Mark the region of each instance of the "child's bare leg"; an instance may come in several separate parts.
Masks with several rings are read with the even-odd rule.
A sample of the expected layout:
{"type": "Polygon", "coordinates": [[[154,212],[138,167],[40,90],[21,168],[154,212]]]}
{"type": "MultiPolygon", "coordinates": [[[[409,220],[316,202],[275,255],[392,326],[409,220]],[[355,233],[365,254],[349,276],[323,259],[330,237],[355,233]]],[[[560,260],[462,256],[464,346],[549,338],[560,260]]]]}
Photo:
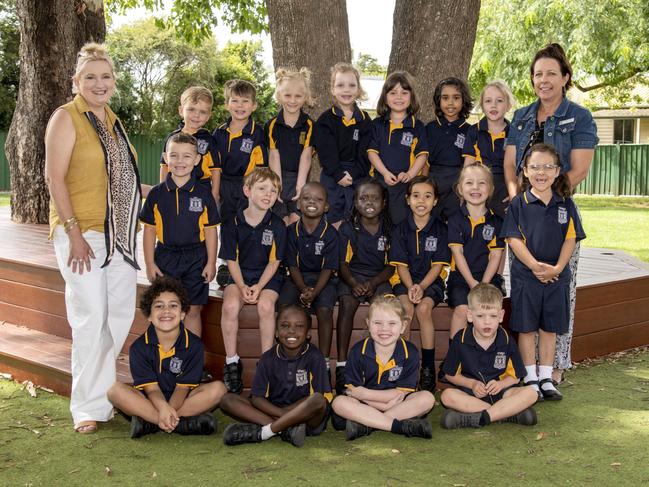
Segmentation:
{"type": "Polygon", "coordinates": [[[271,348],[272,348],[274,342],[275,322],[275,304],[278,298],[278,293],[269,289],[265,289],[260,292],[259,301],[258,299],[257,308],[259,316],[259,324],[261,347],[261,352],[263,353],[271,348]]]}
{"type": "Polygon", "coordinates": [[[159,413],[146,396],[127,384],[117,382],[107,391],[107,396],[110,402],[118,409],[127,415],[132,416],[138,416],[151,423],[158,424],[159,413]]]}
{"type": "Polygon", "coordinates": [[[550,333],[543,330],[539,328],[539,361],[540,365],[545,366],[553,366],[556,344],[556,333],[550,333]]]}
{"type": "Polygon", "coordinates": [[[407,320],[407,324],[405,332],[404,331],[403,336],[406,340],[410,340],[410,334],[412,326],[413,319],[415,311],[415,308],[413,304],[408,298],[406,294],[399,296],[399,300],[401,304],[404,309],[407,320]]]}
{"type": "Polygon", "coordinates": [[[223,396],[220,405],[220,409],[225,413],[239,421],[264,425],[271,423],[274,419],[256,408],[252,405],[249,399],[233,393],[228,393],[223,396]]]}
{"type": "Polygon", "coordinates": [[[236,285],[232,284],[226,287],[223,294],[221,325],[226,355],[226,357],[234,357],[237,353],[238,316],[243,306],[243,301],[241,293],[236,285]]]}
{"type": "Polygon", "coordinates": [[[427,414],[433,407],[435,403],[434,395],[428,391],[418,391],[409,394],[404,400],[390,409],[384,412],[385,415],[393,419],[402,420],[414,418],[427,414]]]}
{"type": "Polygon", "coordinates": [[[487,409],[491,422],[497,421],[511,417],[532,406],[537,401],[537,395],[536,388],[529,386],[524,387],[513,387],[509,389],[504,393],[503,398],[498,401],[487,409]]]}
{"type": "Polygon", "coordinates": [[[353,325],[354,317],[360,302],[350,295],[340,296],[337,323],[337,361],[342,362],[346,361],[353,325]]]}
{"type": "Polygon", "coordinates": [[[292,426],[298,425],[302,423],[306,423],[311,427],[317,427],[323,420],[326,413],[327,401],[321,393],[314,393],[292,409],[271,423],[270,427],[273,433],[278,433],[292,426]]]}
{"type": "Polygon", "coordinates": [[[330,357],[331,346],[333,330],[333,309],[322,307],[316,308],[316,316],[318,320],[318,347],[325,357],[330,357]]]}
{"type": "Polygon", "coordinates": [[[362,403],[356,399],[346,396],[337,396],[333,401],[332,406],[336,414],[344,418],[357,422],[375,429],[379,429],[385,431],[391,431],[392,424],[394,418],[389,416],[369,405],[362,403]]]}
{"type": "Polygon", "coordinates": [[[442,404],[447,408],[466,413],[474,413],[489,409],[492,405],[487,400],[478,398],[459,389],[451,388],[443,390],[441,397],[442,404]]]}
{"type": "Polygon", "coordinates": [[[190,308],[187,314],[185,315],[184,324],[187,329],[201,338],[202,332],[202,328],[201,315],[202,305],[190,305],[190,308]]]}
{"type": "Polygon", "coordinates": [[[525,333],[520,333],[518,341],[519,350],[523,361],[526,366],[531,366],[536,364],[536,360],[535,351],[536,345],[535,340],[536,336],[536,332],[529,332],[525,333]]]}
{"type": "Polygon", "coordinates": [[[452,339],[458,331],[460,331],[467,326],[467,315],[468,305],[460,305],[453,309],[453,312],[450,329],[450,338],[452,339]]]}
{"type": "Polygon", "coordinates": [[[219,403],[227,391],[225,386],[220,380],[208,383],[202,384],[195,388],[190,392],[180,408],[177,411],[179,416],[183,417],[194,416],[208,412],[215,408],[219,403]]]}
{"type": "Polygon", "coordinates": [[[415,308],[415,314],[419,323],[422,349],[434,349],[434,335],[435,331],[432,316],[432,311],[434,307],[434,303],[431,298],[425,297],[415,308]]]}

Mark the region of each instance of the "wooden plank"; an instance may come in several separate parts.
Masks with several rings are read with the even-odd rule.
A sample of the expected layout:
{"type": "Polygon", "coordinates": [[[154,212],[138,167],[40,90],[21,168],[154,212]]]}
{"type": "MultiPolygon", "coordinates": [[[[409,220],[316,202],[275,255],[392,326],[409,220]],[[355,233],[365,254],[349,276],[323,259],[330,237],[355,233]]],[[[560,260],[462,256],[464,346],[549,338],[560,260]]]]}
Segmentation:
{"type": "Polygon", "coordinates": [[[619,281],[612,283],[581,287],[577,291],[576,310],[584,309],[643,298],[649,295],[649,277],[636,278],[619,281]]]}
{"type": "Polygon", "coordinates": [[[32,310],[45,312],[62,317],[66,316],[65,298],[63,292],[35,286],[28,284],[0,279],[0,286],[3,290],[2,296],[2,301],[11,304],[32,310]]]}
{"type": "Polygon", "coordinates": [[[0,302],[0,320],[31,328],[42,332],[49,333],[64,338],[71,339],[71,331],[66,318],[64,317],[34,310],[32,310],[2,302],[0,302]]]}
{"type": "Polygon", "coordinates": [[[592,358],[649,344],[649,320],[618,328],[605,330],[598,332],[573,338],[572,353],[572,358],[574,362],[578,362],[588,358],[592,358]]]}
{"type": "Polygon", "coordinates": [[[48,268],[41,266],[31,265],[27,263],[10,261],[0,258],[0,278],[10,281],[21,282],[57,291],[63,292],[65,284],[63,279],[58,269],[52,268],[48,268]]]}
{"type": "Polygon", "coordinates": [[[615,303],[586,309],[581,309],[576,311],[575,320],[574,337],[585,335],[610,329],[614,329],[641,322],[646,320],[649,315],[649,296],[642,299],[615,303]]]}

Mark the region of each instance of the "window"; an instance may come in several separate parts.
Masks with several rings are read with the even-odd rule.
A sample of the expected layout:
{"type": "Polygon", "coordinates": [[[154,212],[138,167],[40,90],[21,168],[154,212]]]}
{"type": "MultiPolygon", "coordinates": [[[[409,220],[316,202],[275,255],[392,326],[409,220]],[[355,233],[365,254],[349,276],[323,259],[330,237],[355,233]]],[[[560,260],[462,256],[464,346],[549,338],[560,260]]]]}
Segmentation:
{"type": "Polygon", "coordinates": [[[634,143],[635,119],[619,119],[614,121],[614,144],[630,144],[634,143]]]}

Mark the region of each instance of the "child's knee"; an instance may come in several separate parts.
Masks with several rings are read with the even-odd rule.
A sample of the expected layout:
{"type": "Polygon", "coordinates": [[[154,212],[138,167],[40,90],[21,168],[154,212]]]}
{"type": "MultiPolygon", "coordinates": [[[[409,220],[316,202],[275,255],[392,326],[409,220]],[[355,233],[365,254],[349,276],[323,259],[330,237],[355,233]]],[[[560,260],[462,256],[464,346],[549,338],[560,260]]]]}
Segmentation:
{"type": "Polygon", "coordinates": [[[192,318],[199,318],[201,315],[202,306],[200,305],[191,305],[189,310],[187,313],[187,317],[192,318]]]}
{"type": "Polygon", "coordinates": [[[415,394],[417,394],[416,399],[422,407],[427,408],[428,410],[432,409],[435,403],[435,397],[431,392],[423,390],[425,391],[419,391],[415,394]]]}
{"type": "Polygon", "coordinates": [[[322,393],[314,393],[307,399],[306,403],[308,404],[310,411],[315,412],[325,411],[327,405],[327,401],[322,393]]]}
{"type": "Polygon", "coordinates": [[[222,306],[222,312],[225,317],[230,318],[238,316],[241,306],[240,300],[235,296],[231,296],[228,298],[224,298],[222,306]]]}
{"type": "Polygon", "coordinates": [[[223,382],[219,381],[215,381],[206,385],[208,390],[210,402],[211,404],[218,405],[226,394],[227,390],[223,382]]]}
{"type": "Polygon", "coordinates": [[[120,393],[121,387],[123,384],[119,382],[115,382],[108,390],[107,392],[107,396],[108,400],[112,403],[114,403],[114,401],[118,399],[120,393]]]}
{"type": "Polygon", "coordinates": [[[332,408],[336,414],[341,416],[345,416],[349,410],[352,402],[351,398],[344,396],[338,396],[333,400],[332,404],[332,408]]]}
{"type": "Polygon", "coordinates": [[[260,298],[257,305],[258,311],[260,317],[274,317],[275,309],[275,300],[269,298],[265,296],[260,298]]]}
{"type": "Polygon", "coordinates": [[[451,388],[446,388],[448,389],[443,390],[440,399],[441,403],[446,407],[453,407],[457,401],[455,401],[456,395],[456,390],[451,388]]]}
{"type": "Polygon", "coordinates": [[[227,412],[231,412],[234,410],[234,406],[240,398],[240,396],[236,394],[227,392],[221,397],[220,401],[219,406],[223,411],[227,412]]]}

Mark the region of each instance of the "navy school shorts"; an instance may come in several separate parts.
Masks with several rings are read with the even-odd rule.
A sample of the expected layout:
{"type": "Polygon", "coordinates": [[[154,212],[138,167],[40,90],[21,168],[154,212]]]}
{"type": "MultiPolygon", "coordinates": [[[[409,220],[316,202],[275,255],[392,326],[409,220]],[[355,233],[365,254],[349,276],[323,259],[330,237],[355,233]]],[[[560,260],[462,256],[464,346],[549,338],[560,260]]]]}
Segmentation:
{"type": "Polygon", "coordinates": [[[223,174],[222,173],[220,185],[220,206],[219,211],[222,221],[234,216],[240,208],[246,207],[248,203],[243,192],[243,177],[231,176],[223,174]]]}
{"type": "Polygon", "coordinates": [[[283,218],[292,213],[297,213],[297,200],[294,201],[293,198],[295,195],[297,179],[297,172],[282,171],[282,186],[281,197],[282,201],[277,200],[273,208],[273,212],[277,215],[283,218]]]}
{"type": "MultiPolygon", "coordinates": [[[[337,296],[336,291],[337,280],[333,275],[324,287],[316,297],[313,302],[309,312],[314,313],[317,308],[325,308],[332,309],[335,305],[337,296]]],[[[284,281],[277,304],[278,307],[291,304],[300,304],[300,292],[290,276],[284,281]]],[[[307,286],[314,287],[317,282],[319,276],[319,272],[302,272],[302,276],[307,286]]]]}
{"type": "Polygon", "coordinates": [[[207,263],[207,250],[204,242],[186,246],[170,246],[162,244],[157,245],[154,252],[154,261],[161,271],[166,275],[180,280],[188,293],[191,305],[204,305],[208,303],[209,295],[209,284],[205,283],[202,274],[204,268],[207,263]]]}
{"type": "Polygon", "coordinates": [[[460,202],[454,188],[461,170],[462,166],[453,167],[451,166],[432,166],[429,175],[436,183],[438,187],[439,195],[438,201],[433,211],[434,214],[439,216],[445,223],[450,216],[459,210],[460,206],[460,202]]]}
{"type": "MultiPolygon", "coordinates": [[[[279,295],[284,281],[284,277],[281,272],[281,268],[277,272],[264,287],[263,290],[269,289],[274,291],[279,295]]],[[[257,284],[262,273],[256,273],[253,275],[246,273],[242,268],[242,275],[245,285],[250,286],[257,284]]],[[[231,276],[229,276],[226,286],[235,283],[231,276]]]]}
{"type": "MultiPolygon", "coordinates": [[[[424,297],[428,297],[432,299],[435,306],[443,302],[444,298],[444,294],[445,288],[444,281],[438,277],[429,287],[424,290],[424,297]]],[[[408,294],[408,290],[404,284],[400,282],[394,286],[394,294],[397,296],[406,295],[408,294]]]]}
{"type": "MultiPolygon", "coordinates": [[[[388,280],[379,284],[375,290],[374,295],[368,300],[370,301],[375,296],[390,294],[394,294],[394,290],[388,280]]],[[[350,295],[356,299],[353,295],[352,288],[343,281],[340,277],[337,288],[337,293],[338,297],[350,295]]],[[[352,276],[357,282],[362,283],[370,280],[373,276],[352,272],[352,276]]],[[[368,301],[367,297],[363,297],[358,300],[364,302],[368,301]]]]}
{"type": "MultiPolygon", "coordinates": [[[[489,403],[494,404],[503,398],[506,391],[517,386],[510,386],[510,387],[503,389],[498,394],[494,395],[489,395],[489,394],[482,398],[478,398],[483,401],[489,403]]],[[[452,387],[455,388],[475,397],[473,393],[472,389],[466,387],[456,386],[452,387]]]]}
{"type": "MultiPolygon", "coordinates": [[[[449,274],[447,284],[448,306],[454,308],[461,305],[467,305],[468,303],[467,297],[470,289],[464,278],[459,271],[454,271],[449,274]]],[[[490,282],[499,289],[505,296],[504,280],[502,276],[496,273],[490,282]]],[[[477,276],[478,281],[482,279],[482,276],[477,276]]]]}

